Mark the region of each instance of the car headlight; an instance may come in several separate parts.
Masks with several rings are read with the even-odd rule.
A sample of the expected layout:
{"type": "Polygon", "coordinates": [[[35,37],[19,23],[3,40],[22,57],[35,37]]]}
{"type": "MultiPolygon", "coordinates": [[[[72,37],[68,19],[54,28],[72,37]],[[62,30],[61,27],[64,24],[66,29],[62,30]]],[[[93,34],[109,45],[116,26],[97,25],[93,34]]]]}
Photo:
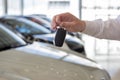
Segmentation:
{"type": "Polygon", "coordinates": [[[97,70],[93,71],[90,77],[93,78],[95,79],[93,80],[111,80],[111,79],[108,73],[106,72],[108,71],[102,70],[97,70]]]}

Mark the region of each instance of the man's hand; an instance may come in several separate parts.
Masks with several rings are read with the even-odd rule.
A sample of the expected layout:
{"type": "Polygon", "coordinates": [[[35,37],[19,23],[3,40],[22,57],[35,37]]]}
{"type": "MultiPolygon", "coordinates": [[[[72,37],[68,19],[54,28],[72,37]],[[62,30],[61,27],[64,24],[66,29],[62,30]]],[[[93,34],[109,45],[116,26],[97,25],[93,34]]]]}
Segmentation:
{"type": "Polygon", "coordinates": [[[82,32],[85,28],[85,22],[81,20],[78,19],[78,18],[73,15],[69,13],[61,13],[63,14],[59,14],[55,16],[54,15],[51,25],[52,25],[52,29],[56,29],[58,26],[63,28],[70,32],[82,32]]]}

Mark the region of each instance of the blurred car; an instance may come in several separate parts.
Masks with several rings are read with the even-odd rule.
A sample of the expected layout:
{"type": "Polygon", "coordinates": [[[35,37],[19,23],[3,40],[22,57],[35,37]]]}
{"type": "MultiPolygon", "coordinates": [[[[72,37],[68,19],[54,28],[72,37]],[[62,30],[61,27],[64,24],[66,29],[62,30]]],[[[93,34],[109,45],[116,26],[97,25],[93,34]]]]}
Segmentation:
{"type": "MultiPolygon", "coordinates": [[[[79,56],[69,53],[63,51],[59,51],[53,50],[53,48],[46,47],[41,45],[37,45],[37,43],[33,44],[27,44],[19,37],[8,29],[2,25],[0,25],[0,80],[111,80],[109,74],[103,68],[93,61],[85,57],[79,56]]],[[[80,55],[79,53],[78,55],[80,55]]]]}
{"type": "MultiPolygon", "coordinates": [[[[5,18],[1,18],[0,22],[1,22],[12,27],[13,29],[19,32],[26,37],[26,38],[31,40],[31,41],[35,40],[45,42],[52,44],[53,44],[54,36],[55,33],[51,33],[51,31],[43,27],[41,26],[43,25],[40,25],[24,18],[25,17],[3,17],[5,18]],[[53,36],[48,36],[51,35],[53,36]]],[[[65,40],[66,43],[70,49],[80,53],[86,55],[84,47],[84,43],[79,39],[75,37],[73,38],[74,37],[68,34],[65,40]]]]}

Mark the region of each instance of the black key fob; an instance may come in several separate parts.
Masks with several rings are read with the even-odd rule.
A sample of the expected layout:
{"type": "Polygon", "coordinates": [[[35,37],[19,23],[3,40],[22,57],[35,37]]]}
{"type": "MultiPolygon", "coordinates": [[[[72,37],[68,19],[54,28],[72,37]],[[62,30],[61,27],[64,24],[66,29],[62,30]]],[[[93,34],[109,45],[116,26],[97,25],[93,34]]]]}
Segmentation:
{"type": "Polygon", "coordinates": [[[54,43],[55,46],[62,47],[66,36],[66,32],[68,32],[62,28],[58,28],[56,32],[55,38],[53,43],[54,43]]]}

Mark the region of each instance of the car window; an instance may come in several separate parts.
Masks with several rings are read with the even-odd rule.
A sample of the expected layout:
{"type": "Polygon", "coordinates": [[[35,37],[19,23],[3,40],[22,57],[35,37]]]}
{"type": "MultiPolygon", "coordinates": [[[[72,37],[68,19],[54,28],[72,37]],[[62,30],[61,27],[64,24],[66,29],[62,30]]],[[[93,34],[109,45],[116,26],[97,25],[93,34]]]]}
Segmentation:
{"type": "Polygon", "coordinates": [[[39,30],[40,33],[44,34],[48,33],[47,34],[52,32],[41,25],[38,24],[30,20],[22,18],[20,18],[19,21],[21,21],[21,22],[30,26],[35,29],[39,30]]]}
{"type": "Polygon", "coordinates": [[[40,17],[43,19],[49,22],[51,22],[51,20],[49,18],[45,17],[40,17]]]}
{"type": "Polygon", "coordinates": [[[0,24],[0,50],[8,49],[9,48],[13,48],[19,46],[26,45],[26,43],[21,39],[9,30],[0,24]]]}
{"type": "Polygon", "coordinates": [[[70,47],[74,47],[77,46],[82,47],[84,45],[82,44],[81,43],[76,41],[73,39],[67,39],[66,41],[70,47]]]}
{"type": "Polygon", "coordinates": [[[17,20],[6,20],[7,24],[11,26],[21,33],[26,34],[32,34],[30,35],[37,34],[44,34],[51,33],[50,30],[48,30],[43,27],[42,27],[39,25],[34,24],[26,20],[27,21],[21,20],[23,21],[17,20]]]}
{"type": "Polygon", "coordinates": [[[68,45],[69,49],[70,47],[71,49],[81,53],[85,52],[84,47],[84,46],[83,42],[78,39],[74,37],[75,38],[66,38],[66,40],[65,40],[68,45]]]}
{"type": "Polygon", "coordinates": [[[49,29],[50,29],[50,23],[49,25],[38,19],[30,17],[25,17],[25,18],[34,22],[41,25],[46,28],[49,29]]]}
{"type": "Polygon", "coordinates": [[[51,27],[50,23],[52,23],[45,20],[40,17],[34,16],[34,18],[42,22],[44,25],[45,26],[49,28],[51,27]]]}
{"type": "Polygon", "coordinates": [[[51,19],[46,16],[34,15],[30,15],[32,16],[44,19],[45,21],[46,19],[46,21],[51,23],[51,19]]]}

